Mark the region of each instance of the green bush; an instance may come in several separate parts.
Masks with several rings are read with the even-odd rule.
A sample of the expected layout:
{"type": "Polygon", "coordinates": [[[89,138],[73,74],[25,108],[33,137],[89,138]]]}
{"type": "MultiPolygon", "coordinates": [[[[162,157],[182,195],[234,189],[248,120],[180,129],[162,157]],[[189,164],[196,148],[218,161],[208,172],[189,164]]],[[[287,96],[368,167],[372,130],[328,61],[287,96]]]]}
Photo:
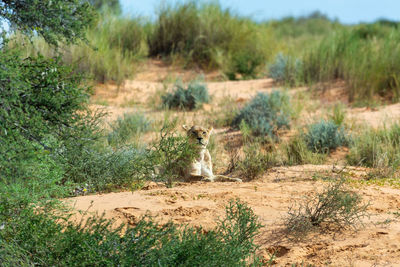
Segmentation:
{"type": "Polygon", "coordinates": [[[383,96],[388,96],[395,100],[399,99],[400,86],[398,82],[400,65],[398,59],[400,56],[400,49],[398,42],[400,36],[395,29],[384,26],[367,26],[363,25],[348,29],[342,29],[326,37],[314,47],[311,48],[304,53],[303,60],[303,78],[305,82],[329,82],[338,79],[344,79],[348,85],[349,101],[360,100],[369,100],[378,95],[383,96]]]}
{"type": "Polygon", "coordinates": [[[355,137],[350,147],[350,151],[347,157],[348,164],[359,166],[364,166],[376,168],[389,168],[395,171],[399,168],[400,164],[400,125],[396,123],[389,127],[385,127],[381,129],[376,129],[370,128],[365,130],[355,137]]]}
{"type": "Polygon", "coordinates": [[[277,156],[275,151],[266,151],[262,150],[259,144],[255,143],[249,145],[244,148],[244,157],[237,162],[235,167],[239,172],[242,177],[249,181],[253,180],[257,178],[271,168],[278,165],[278,161],[277,156]]]}
{"type": "Polygon", "coordinates": [[[249,74],[253,75],[254,69],[267,57],[268,43],[265,39],[269,35],[265,32],[261,33],[264,29],[249,19],[239,17],[235,15],[228,9],[224,9],[217,3],[188,1],[181,3],[176,3],[175,6],[169,5],[164,5],[160,7],[156,21],[150,34],[148,43],[150,56],[162,56],[169,57],[172,55],[179,55],[185,60],[187,64],[196,64],[206,68],[214,68],[216,67],[223,68],[228,65],[232,72],[238,71],[245,75],[249,74]]]}
{"type": "Polygon", "coordinates": [[[233,53],[230,60],[228,68],[227,75],[230,80],[236,80],[236,73],[240,74],[244,79],[255,78],[257,73],[257,68],[263,64],[265,59],[264,55],[253,52],[257,49],[254,46],[253,50],[252,48],[244,49],[240,51],[233,53]]]}
{"type": "Polygon", "coordinates": [[[283,144],[283,149],[286,156],[285,161],[286,164],[291,165],[316,164],[321,164],[325,158],[325,154],[312,153],[314,152],[310,151],[304,139],[300,136],[296,136],[287,142],[283,144]]]}
{"type": "Polygon", "coordinates": [[[303,237],[308,233],[316,228],[328,228],[333,226],[342,229],[348,227],[357,227],[357,224],[362,223],[361,218],[367,215],[366,211],[369,204],[361,204],[361,197],[356,193],[351,191],[345,187],[343,181],[337,181],[326,187],[323,191],[305,199],[302,203],[290,207],[285,223],[288,232],[290,236],[297,238],[303,237]]]}
{"type": "Polygon", "coordinates": [[[108,191],[117,188],[131,188],[131,184],[150,179],[153,172],[153,165],[150,159],[149,152],[145,149],[139,149],[135,147],[124,146],[116,150],[96,144],[90,146],[86,145],[82,146],[72,147],[63,151],[58,160],[64,167],[65,171],[65,181],[69,181],[79,185],[83,185],[87,184],[91,192],[102,191],[108,191]]]}
{"type": "MultiPolygon", "coordinates": [[[[239,201],[231,201],[226,208],[226,216],[218,224],[216,228],[205,231],[201,228],[195,228],[189,227],[179,228],[171,223],[159,225],[148,217],[142,218],[134,227],[111,229],[112,222],[102,218],[92,217],[86,222],[77,223],[69,221],[67,215],[56,215],[54,208],[42,205],[42,212],[36,212],[30,207],[19,210],[19,216],[8,217],[0,233],[0,260],[3,266],[11,266],[15,264],[45,266],[90,266],[94,265],[113,266],[196,266],[204,265],[209,266],[260,266],[261,264],[255,254],[258,248],[254,243],[254,238],[258,233],[261,226],[255,214],[246,204],[239,201]]],[[[0,221],[5,222],[4,211],[0,209],[0,221]]]]}
{"type": "Polygon", "coordinates": [[[241,109],[238,115],[234,119],[231,125],[238,128],[243,119],[250,128],[254,135],[263,137],[268,136],[273,138],[277,137],[277,131],[282,128],[289,128],[290,124],[290,112],[289,107],[290,103],[288,95],[279,91],[275,91],[269,94],[267,93],[258,93],[245,107],[241,109]]]}
{"type": "Polygon", "coordinates": [[[313,124],[308,127],[308,131],[304,137],[308,147],[311,151],[321,153],[329,153],[329,151],[338,147],[348,145],[348,138],[345,133],[344,129],[336,124],[332,121],[327,121],[323,120],[319,122],[314,124],[313,124]]]}
{"type": "Polygon", "coordinates": [[[82,77],[73,73],[71,68],[60,65],[57,60],[46,59],[42,57],[34,57],[22,59],[18,51],[2,48],[2,56],[0,60],[0,85],[1,89],[0,94],[1,103],[0,108],[0,140],[0,176],[10,179],[28,178],[24,165],[29,167],[29,162],[35,161],[41,155],[48,154],[50,158],[54,157],[59,154],[63,147],[72,147],[81,142],[98,139],[98,129],[99,117],[93,115],[86,105],[89,97],[89,88],[81,85],[82,77]]]}
{"type": "Polygon", "coordinates": [[[97,82],[104,83],[112,81],[120,85],[135,73],[135,64],[146,55],[146,25],[145,20],[139,17],[129,18],[118,16],[113,13],[103,12],[98,18],[95,24],[86,30],[86,35],[90,43],[67,44],[61,44],[55,48],[46,43],[44,39],[40,38],[32,38],[32,40],[28,40],[19,34],[16,35],[10,46],[19,48],[24,51],[24,55],[29,56],[34,56],[41,54],[48,58],[61,57],[60,63],[67,66],[76,66],[76,72],[83,73],[97,82]]]}
{"type": "Polygon", "coordinates": [[[162,102],[165,107],[170,108],[186,109],[190,110],[201,107],[202,103],[208,103],[210,99],[207,86],[203,83],[197,82],[199,81],[194,81],[188,84],[186,89],[179,80],[174,86],[173,92],[169,92],[162,96],[162,102]]]}
{"type": "Polygon", "coordinates": [[[178,135],[172,131],[173,125],[165,124],[161,130],[160,139],[154,143],[151,152],[151,159],[155,167],[154,171],[155,175],[152,179],[165,182],[168,187],[172,187],[173,183],[183,178],[185,174],[184,171],[187,166],[192,163],[198,152],[198,148],[196,145],[189,142],[187,137],[178,135]]]}
{"type": "Polygon", "coordinates": [[[331,121],[333,121],[336,125],[341,126],[343,125],[345,120],[346,114],[346,108],[344,104],[339,103],[334,106],[332,111],[332,115],[329,116],[331,121]]]}
{"type": "Polygon", "coordinates": [[[292,56],[287,56],[279,52],[276,57],[274,62],[268,66],[268,72],[269,76],[278,82],[283,82],[289,85],[295,85],[298,80],[298,77],[301,73],[301,61],[298,59],[294,60],[292,56]]]}
{"type": "Polygon", "coordinates": [[[124,145],[133,138],[137,138],[140,134],[148,131],[150,127],[150,123],[145,116],[141,113],[131,113],[129,114],[124,114],[122,118],[120,117],[114,122],[110,124],[112,131],[109,133],[107,138],[110,145],[115,147],[116,146],[124,145]]]}

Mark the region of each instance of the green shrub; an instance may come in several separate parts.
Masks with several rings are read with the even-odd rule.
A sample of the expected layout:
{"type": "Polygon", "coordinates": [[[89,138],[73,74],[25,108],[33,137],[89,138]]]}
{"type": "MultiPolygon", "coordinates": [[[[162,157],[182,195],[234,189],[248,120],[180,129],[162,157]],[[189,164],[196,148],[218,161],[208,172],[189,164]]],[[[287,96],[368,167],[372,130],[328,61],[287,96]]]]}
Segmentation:
{"type": "Polygon", "coordinates": [[[231,57],[228,70],[226,74],[230,80],[236,80],[236,73],[240,74],[244,79],[255,78],[257,73],[257,68],[263,64],[265,59],[264,55],[254,52],[255,49],[248,48],[250,49],[244,49],[240,51],[234,53],[231,57]]]}
{"type": "MultiPolygon", "coordinates": [[[[216,228],[205,231],[201,228],[195,228],[189,227],[179,228],[171,223],[159,225],[148,217],[142,218],[134,227],[112,229],[112,222],[102,218],[92,217],[86,222],[77,223],[68,220],[68,215],[56,215],[56,210],[43,206],[43,212],[35,212],[30,206],[20,210],[18,216],[7,217],[6,223],[0,233],[0,260],[3,266],[10,266],[14,264],[23,264],[43,266],[91,266],[95,265],[110,266],[198,266],[202,265],[213,266],[259,266],[260,262],[255,254],[258,248],[254,243],[254,238],[258,233],[261,226],[255,214],[246,204],[239,201],[231,201],[226,208],[226,216],[218,224],[216,228]],[[17,259],[19,255],[24,256],[17,259]]],[[[0,208],[0,221],[5,221],[4,213],[0,208]]]]}
{"type": "Polygon", "coordinates": [[[400,125],[396,123],[389,127],[385,127],[381,129],[374,129],[370,128],[362,132],[357,136],[356,136],[351,144],[349,153],[347,157],[348,164],[359,166],[364,166],[376,168],[389,168],[395,171],[399,168],[400,164],[400,125]]]}
{"type": "Polygon", "coordinates": [[[131,188],[132,184],[141,181],[150,179],[153,172],[153,165],[150,159],[149,152],[145,149],[139,149],[135,147],[124,146],[116,150],[96,144],[66,149],[65,149],[58,159],[59,162],[62,163],[66,172],[64,179],[79,185],[87,184],[91,191],[108,191],[117,188],[131,188]]]}
{"type": "Polygon", "coordinates": [[[304,137],[308,147],[311,151],[321,153],[329,153],[329,151],[338,147],[348,145],[348,138],[345,133],[344,129],[340,127],[332,121],[327,121],[323,120],[319,122],[311,125],[310,125],[307,132],[304,137]]]}
{"type": "Polygon", "coordinates": [[[285,93],[279,91],[275,91],[269,94],[267,93],[258,93],[239,113],[234,119],[231,125],[238,128],[243,119],[254,135],[263,137],[268,136],[273,138],[277,137],[277,131],[282,128],[289,128],[290,123],[289,96],[285,93]]]}
{"type": "Polygon", "coordinates": [[[239,172],[242,177],[249,181],[253,180],[257,178],[271,168],[278,165],[278,161],[277,156],[275,151],[266,151],[262,150],[259,144],[255,143],[249,145],[244,148],[244,157],[236,163],[236,168],[239,172]]]}
{"type": "Polygon", "coordinates": [[[183,178],[185,174],[184,171],[186,167],[194,160],[198,151],[198,147],[196,145],[189,142],[187,137],[178,135],[172,131],[173,125],[165,124],[161,130],[160,139],[154,143],[151,153],[151,159],[155,168],[155,177],[152,179],[165,182],[168,187],[172,187],[173,183],[183,178]]]}
{"type": "Polygon", "coordinates": [[[208,103],[210,98],[208,93],[208,89],[206,85],[197,81],[194,81],[188,84],[187,88],[184,88],[181,82],[175,83],[173,91],[169,92],[162,96],[162,102],[165,107],[170,108],[175,108],[192,110],[193,109],[198,108],[204,103],[208,103]]]}
{"type": "Polygon", "coordinates": [[[326,37],[314,47],[311,48],[304,53],[303,60],[303,79],[307,82],[328,82],[337,79],[342,79],[346,81],[349,94],[349,100],[369,100],[378,95],[383,96],[388,96],[395,100],[399,98],[400,85],[398,84],[400,64],[398,64],[400,55],[400,49],[398,42],[400,36],[395,29],[382,26],[368,26],[363,25],[348,29],[344,29],[337,31],[333,34],[326,37]]]}
{"type": "Polygon", "coordinates": [[[333,121],[336,125],[341,126],[343,125],[346,115],[345,105],[340,103],[334,106],[332,111],[332,115],[329,116],[331,121],[333,121]]]}
{"type": "Polygon", "coordinates": [[[141,133],[148,131],[150,127],[150,123],[145,116],[141,113],[132,113],[128,114],[124,114],[122,118],[120,117],[114,122],[110,124],[112,131],[108,135],[108,143],[112,146],[117,146],[124,145],[133,138],[137,138],[141,133]]]}
{"type": "Polygon", "coordinates": [[[345,187],[343,181],[337,181],[327,186],[323,191],[305,199],[302,203],[290,207],[285,223],[287,231],[292,237],[299,238],[303,237],[308,233],[316,228],[328,228],[333,226],[342,229],[348,227],[357,227],[357,224],[362,223],[361,218],[367,215],[366,211],[369,204],[361,204],[361,197],[356,193],[351,191],[345,187]]]}
{"type": "Polygon", "coordinates": [[[129,18],[114,15],[114,13],[104,12],[99,17],[96,23],[86,30],[87,37],[91,43],[67,44],[61,44],[56,48],[49,45],[41,38],[35,38],[28,40],[19,34],[15,35],[13,41],[10,46],[19,48],[24,51],[24,55],[29,56],[34,56],[41,54],[48,58],[61,57],[60,63],[67,66],[75,66],[77,72],[83,73],[97,82],[104,83],[112,81],[120,85],[135,73],[135,64],[146,55],[146,23],[141,17],[129,18]]]}
{"type": "Polygon", "coordinates": [[[96,140],[99,136],[99,116],[93,116],[92,112],[86,108],[89,96],[89,88],[81,85],[82,76],[73,73],[71,68],[60,65],[57,60],[52,60],[41,57],[31,57],[23,60],[18,51],[3,48],[0,60],[0,82],[1,86],[0,97],[1,101],[0,110],[0,165],[0,176],[9,179],[28,179],[29,165],[42,157],[38,155],[48,155],[53,160],[59,154],[63,147],[74,147],[80,142],[89,142],[89,140],[96,140]]]}
{"type": "Polygon", "coordinates": [[[278,82],[283,82],[290,85],[295,85],[301,72],[301,61],[298,59],[294,60],[292,56],[287,56],[279,52],[276,57],[274,62],[268,66],[268,72],[269,76],[278,82]]]}
{"type": "Polygon", "coordinates": [[[283,144],[283,149],[286,156],[285,163],[289,165],[293,165],[314,164],[320,164],[325,160],[325,155],[323,154],[314,153],[310,151],[303,137],[297,136],[287,142],[283,144]]]}
{"type": "Polygon", "coordinates": [[[234,14],[228,9],[223,9],[219,3],[209,2],[188,1],[181,3],[177,3],[173,6],[171,5],[162,5],[158,11],[158,15],[156,21],[150,34],[148,43],[150,56],[162,56],[169,57],[173,55],[179,55],[185,60],[187,64],[196,64],[206,68],[214,68],[216,67],[223,68],[228,65],[232,72],[238,71],[245,75],[253,75],[254,69],[265,59],[268,49],[268,42],[266,42],[267,33],[263,34],[257,30],[265,30],[249,19],[240,17],[234,14]]]}

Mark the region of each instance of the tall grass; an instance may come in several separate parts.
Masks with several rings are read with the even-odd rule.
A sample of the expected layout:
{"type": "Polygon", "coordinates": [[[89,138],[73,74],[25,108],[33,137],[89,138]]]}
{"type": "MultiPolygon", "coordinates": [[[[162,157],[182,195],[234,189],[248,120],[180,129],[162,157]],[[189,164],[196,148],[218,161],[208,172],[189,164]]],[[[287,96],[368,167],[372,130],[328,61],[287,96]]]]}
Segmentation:
{"type": "Polygon", "coordinates": [[[147,53],[147,47],[145,42],[146,36],[146,23],[144,19],[140,18],[128,18],[117,16],[113,13],[108,13],[104,12],[99,18],[96,24],[89,28],[87,35],[88,42],[74,45],[62,44],[57,48],[49,46],[42,38],[35,38],[30,42],[17,35],[12,45],[19,46],[23,43],[23,48],[26,56],[41,54],[47,57],[56,57],[61,55],[63,64],[76,66],[76,70],[86,74],[97,82],[103,83],[112,81],[118,84],[122,84],[125,79],[133,76],[138,60],[144,57],[147,53]]]}
{"type": "MultiPolygon", "coordinates": [[[[115,82],[121,85],[124,80],[133,76],[139,59],[147,57],[160,57],[169,62],[177,62],[186,67],[200,67],[207,70],[219,69],[230,79],[259,77],[266,74],[265,66],[269,67],[267,72],[269,76],[292,86],[332,81],[339,79],[346,80],[350,101],[369,99],[379,96],[398,101],[400,94],[400,44],[400,34],[397,29],[397,23],[384,21],[347,27],[319,13],[313,13],[308,16],[296,18],[291,17],[265,22],[256,22],[249,17],[240,16],[231,10],[222,8],[217,2],[196,1],[190,0],[171,4],[162,4],[157,10],[157,16],[154,21],[139,17],[123,17],[115,13],[101,12],[96,24],[89,28],[87,35],[90,44],[62,45],[60,49],[64,63],[77,65],[79,71],[88,73],[98,82],[115,82]]],[[[39,52],[47,56],[56,56],[55,51],[39,39],[34,39],[33,44],[25,46],[28,55],[39,52]]]]}
{"type": "Polygon", "coordinates": [[[161,6],[158,12],[158,18],[154,24],[154,28],[149,37],[149,52],[150,56],[161,56],[168,57],[172,55],[177,54],[184,58],[186,64],[195,64],[207,68],[225,68],[227,72],[233,73],[236,72],[246,76],[250,76],[254,74],[256,68],[263,63],[268,56],[268,33],[251,20],[247,18],[240,17],[235,14],[229,9],[224,9],[217,3],[200,3],[193,1],[189,1],[173,5],[165,5],[161,6]]]}
{"type": "Polygon", "coordinates": [[[400,166],[400,125],[396,123],[389,127],[385,127],[381,129],[375,129],[369,128],[365,130],[355,138],[351,146],[350,152],[347,158],[348,163],[352,165],[358,165],[383,169],[390,169],[394,171],[398,170],[400,166]]]}
{"type": "Polygon", "coordinates": [[[352,29],[343,29],[325,38],[312,49],[306,51],[303,57],[303,81],[308,83],[313,82],[328,82],[337,79],[342,79],[347,82],[350,101],[362,99],[370,99],[375,96],[385,96],[397,101],[399,97],[400,87],[399,81],[400,75],[400,44],[399,46],[400,34],[394,29],[390,30],[382,26],[374,25],[366,25],[356,27],[352,29]]]}

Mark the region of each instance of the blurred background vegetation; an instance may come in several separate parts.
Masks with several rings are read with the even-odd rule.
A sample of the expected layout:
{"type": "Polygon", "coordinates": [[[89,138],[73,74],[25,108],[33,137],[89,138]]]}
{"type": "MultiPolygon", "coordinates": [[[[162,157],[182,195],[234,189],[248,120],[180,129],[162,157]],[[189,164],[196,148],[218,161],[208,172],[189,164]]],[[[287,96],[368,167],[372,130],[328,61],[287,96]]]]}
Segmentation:
{"type": "MultiPolygon", "coordinates": [[[[179,65],[185,68],[199,67],[205,71],[219,70],[228,79],[245,79],[269,76],[287,85],[307,85],[334,81],[338,79],[346,81],[350,101],[365,101],[377,95],[397,102],[399,95],[400,56],[398,23],[382,19],[373,23],[353,25],[345,25],[318,12],[301,17],[286,17],[281,19],[258,22],[249,17],[243,17],[229,9],[222,8],[218,2],[188,1],[159,5],[155,19],[138,16],[130,16],[122,15],[119,1],[90,0],[99,11],[96,20],[87,30],[88,43],[60,45],[57,51],[62,51],[62,62],[67,65],[76,65],[79,71],[88,74],[98,82],[114,82],[121,85],[125,79],[134,77],[140,62],[148,58],[160,58],[167,63],[179,65]]],[[[50,57],[55,56],[56,51],[40,37],[35,37],[23,46],[25,55],[40,54],[50,57]]],[[[17,39],[9,45],[20,46],[22,37],[18,34],[17,39]]]]}

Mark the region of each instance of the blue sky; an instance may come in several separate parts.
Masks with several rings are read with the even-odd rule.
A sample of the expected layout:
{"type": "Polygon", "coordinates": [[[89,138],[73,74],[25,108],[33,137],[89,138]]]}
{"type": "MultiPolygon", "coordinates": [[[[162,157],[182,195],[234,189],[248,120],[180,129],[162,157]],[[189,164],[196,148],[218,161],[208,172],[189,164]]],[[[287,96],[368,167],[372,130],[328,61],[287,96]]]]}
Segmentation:
{"type": "MultiPolygon", "coordinates": [[[[252,17],[257,20],[269,19],[274,18],[279,18],[290,15],[297,16],[307,15],[313,11],[318,10],[332,18],[338,18],[341,22],[351,24],[361,22],[371,22],[379,18],[385,18],[393,20],[400,20],[400,0],[220,0],[222,7],[229,7],[239,14],[252,17]]],[[[120,0],[125,14],[143,15],[148,16],[153,16],[155,9],[159,4],[161,0],[120,0]]],[[[172,0],[165,2],[177,2],[172,0]]]]}

